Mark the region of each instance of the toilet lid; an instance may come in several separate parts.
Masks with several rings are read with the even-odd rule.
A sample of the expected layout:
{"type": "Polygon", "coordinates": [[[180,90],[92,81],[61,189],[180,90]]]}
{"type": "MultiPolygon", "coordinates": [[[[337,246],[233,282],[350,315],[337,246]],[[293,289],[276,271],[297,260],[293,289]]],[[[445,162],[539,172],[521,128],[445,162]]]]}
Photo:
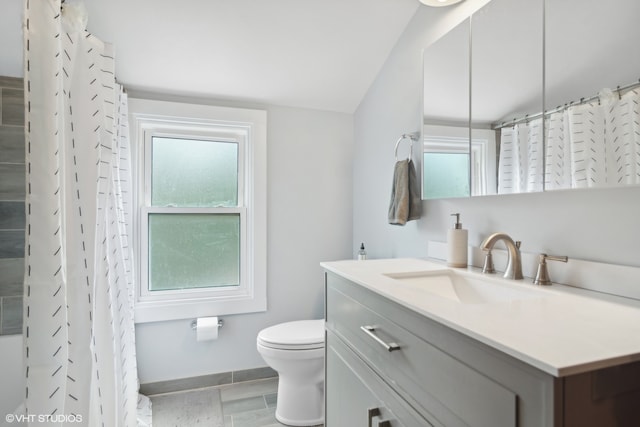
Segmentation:
{"type": "Polygon", "coordinates": [[[288,349],[293,350],[322,348],[324,345],[324,319],[308,320],[288,322],[279,324],[263,329],[258,335],[258,342],[265,347],[280,349],[288,349]]]}

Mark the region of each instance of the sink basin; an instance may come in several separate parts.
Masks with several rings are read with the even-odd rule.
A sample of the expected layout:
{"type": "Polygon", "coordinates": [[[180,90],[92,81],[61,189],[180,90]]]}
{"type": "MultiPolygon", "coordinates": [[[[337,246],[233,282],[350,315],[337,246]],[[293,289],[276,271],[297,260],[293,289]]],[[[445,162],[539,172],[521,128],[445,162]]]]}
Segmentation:
{"type": "Polygon", "coordinates": [[[480,304],[506,302],[541,297],[541,293],[533,289],[520,289],[518,284],[513,284],[502,283],[502,279],[486,278],[476,273],[461,273],[451,270],[439,270],[435,271],[428,271],[393,273],[383,274],[386,276],[400,282],[405,286],[427,292],[434,295],[464,304],[480,304]]]}

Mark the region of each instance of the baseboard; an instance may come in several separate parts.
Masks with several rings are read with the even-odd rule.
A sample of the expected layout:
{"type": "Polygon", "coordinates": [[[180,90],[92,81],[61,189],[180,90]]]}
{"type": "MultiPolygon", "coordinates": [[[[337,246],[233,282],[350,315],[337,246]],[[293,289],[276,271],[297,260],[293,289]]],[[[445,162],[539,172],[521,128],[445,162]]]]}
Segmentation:
{"type": "Polygon", "coordinates": [[[140,384],[140,393],[146,396],[208,387],[219,386],[276,377],[278,373],[269,367],[256,368],[243,370],[219,373],[194,377],[184,378],[150,383],[140,384]]]}

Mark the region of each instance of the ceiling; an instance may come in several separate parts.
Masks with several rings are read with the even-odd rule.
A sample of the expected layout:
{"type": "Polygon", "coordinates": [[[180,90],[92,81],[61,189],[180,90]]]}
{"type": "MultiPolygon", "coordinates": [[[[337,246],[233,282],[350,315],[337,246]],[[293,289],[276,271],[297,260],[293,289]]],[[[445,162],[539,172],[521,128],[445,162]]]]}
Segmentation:
{"type": "MultiPolygon", "coordinates": [[[[181,0],[84,0],[89,13],[88,30],[103,40],[116,46],[116,77],[127,89],[180,96],[209,98],[353,113],[369,88],[404,29],[421,4],[414,0],[181,0]]],[[[22,75],[21,26],[22,0],[0,0],[2,11],[0,15],[0,38],[3,42],[0,54],[0,75],[22,75]]]]}

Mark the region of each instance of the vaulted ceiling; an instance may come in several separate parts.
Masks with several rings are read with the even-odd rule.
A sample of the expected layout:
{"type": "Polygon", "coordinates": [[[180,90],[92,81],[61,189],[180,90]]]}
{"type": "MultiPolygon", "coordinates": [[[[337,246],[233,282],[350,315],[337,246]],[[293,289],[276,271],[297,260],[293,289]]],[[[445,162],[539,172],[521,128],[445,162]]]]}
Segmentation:
{"type": "MultiPolygon", "coordinates": [[[[172,95],[209,98],[308,108],[350,113],[354,112],[404,29],[420,5],[417,0],[325,0],[320,2],[305,0],[84,0],[89,14],[88,30],[106,42],[114,43],[116,51],[116,72],[118,80],[130,89],[172,95]]],[[[21,30],[22,0],[2,0],[2,13],[0,17],[0,39],[3,47],[0,53],[0,75],[22,75],[21,30]]]]}

